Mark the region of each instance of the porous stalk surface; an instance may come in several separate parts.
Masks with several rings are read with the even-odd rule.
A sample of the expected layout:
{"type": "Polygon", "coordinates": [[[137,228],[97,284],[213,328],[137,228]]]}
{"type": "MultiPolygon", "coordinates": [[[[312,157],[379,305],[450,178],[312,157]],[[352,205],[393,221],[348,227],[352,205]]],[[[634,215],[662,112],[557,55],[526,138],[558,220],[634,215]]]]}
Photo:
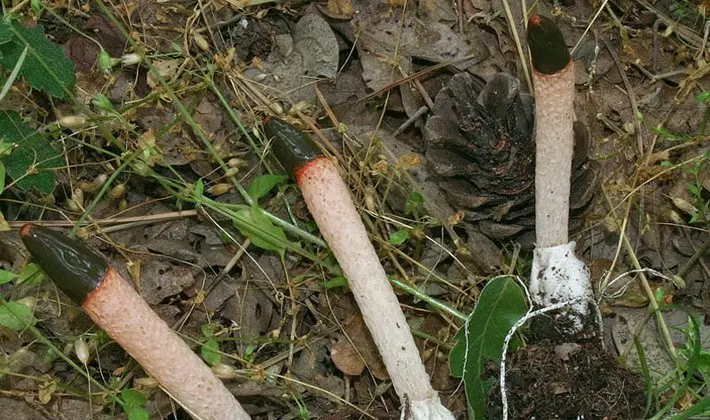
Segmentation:
{"type": "Polygon", "coordinates": [[[170,395],[194,417],[204,420],[246,420],[250,417],[223,384],[191,349],[185,343],[148,305],[125,279],[110,268],[97,288],[90,294],[82,306],[94,322],[105,331],[138,362],[149,375],[159,382],[170,395]]]}
{"type": "Polygon", "coordinates": [[[568,64],[563,70],[551,75],[546,75],[533,71],[533,78],[535,93],[535,131],[536,153],[535,195],[536,221],[536,247],[550,247],[568,243],[568,224],[571,166],[573,150],[574,92],[574,75],[573,60],[568,64]]]}

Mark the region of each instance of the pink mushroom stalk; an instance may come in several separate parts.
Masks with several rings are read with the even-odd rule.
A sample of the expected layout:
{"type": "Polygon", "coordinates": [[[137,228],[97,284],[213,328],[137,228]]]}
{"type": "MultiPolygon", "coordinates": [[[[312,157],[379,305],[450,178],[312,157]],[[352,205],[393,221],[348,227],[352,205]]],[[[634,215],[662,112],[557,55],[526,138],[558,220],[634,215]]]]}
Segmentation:
{"type": "Polygon", "coordinates": [[[35,260],[65,293],[85,310],[91,319],[120,345],[193,417],[202,420],[246,420],[250,418],[225,386],[186,344],[148,305],[127,281],[84,244],[43,227],[27,224],[20,229],[20,235],[25,245],[35,260]]]}
{"type": "Polygon", "coordinates": [[[286,169],[294,175],[309,210],[319,227],[321,233],[340,265],[362,314],[364,320],[380,353],[395,390],[407,411],[406,418],[423,420],[454,419],[453,415],[441,403],[437,392],[433,389],[401,307],[352,200],[349,189],[340,176],[334,163],[322,154],[309,137],[293,126],[275,118],[269,118],[265,124],[265,133],[273,140],[272,147],[277,158],[286,169]]]}
{"type": "Polygon", "coordinates": [[[574,136],[573,128],[574,116],[574,65],[559,28],[548,18],[535,14],[528,21],[528,40],[533,66],[533,81],[535,92],[535,132],[536,154],[535,196],[536,218],[536,248],[534,252],[530,285],[530,291],[536,303],[545,306],[566,301],[573,301],[571,318],[573,322],[570,331],[579,330],[582,325],[582,316],[587,314],[588,299],[593,296],[587,267],[574,253],[576,243],[568,239],[569,202],[574,136]]]}

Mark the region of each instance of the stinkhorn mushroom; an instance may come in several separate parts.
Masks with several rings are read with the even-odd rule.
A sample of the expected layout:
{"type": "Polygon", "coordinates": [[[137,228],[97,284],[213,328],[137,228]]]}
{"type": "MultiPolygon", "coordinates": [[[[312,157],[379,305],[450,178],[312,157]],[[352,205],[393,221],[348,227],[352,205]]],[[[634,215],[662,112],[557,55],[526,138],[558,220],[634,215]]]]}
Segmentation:
{"type": "Polygon", "coordinates": [[[91,319],[128,352],[191,416],[203,420],[245,420],[250,418],[225,386],[186,344],[148,305],[126,280],[84,244],[41,226],[26,224],[20,229],[20,236],[33,258],[66,295],[82,307],[91,319]]]}
{"type": "Polygon", "coordinates": [[[309,210],[316,222],[322,235],[341,267],[362,314],[363,318],[380,353],[395,390],[401,401],[409,419],[433,420],[454,419],[453,415],[441,403],[438,395],[431,385],[412,335],[399,303],[350,195],[349,188],[340,176],[334,163],[320,152],[311,138],[292,125],[271,117],[265,124],[265,133],[273,140],[272,147],[275,155],[285,169],[293,174],[309,210]]]}
{"type": "Polygon", "coordinates": [[[593,296],[587,267],[574,253],[576,243],[568,239],[568,223],[571,169],[574,141],[574,65],[560,30],[550,19],[539,15],[534,15],[528,21],[528,43],[532,58],[535,105],[535,132],[536,154],[535,181],[535,205],[536,247],[534,251],[530,284],[530,291],[534,301],[539,305],[546,306],[567,301],[574,301],[569,314],[571,322],[570,332],[581,329],[583,316],[587,314],[588,299],[593,296]]]}

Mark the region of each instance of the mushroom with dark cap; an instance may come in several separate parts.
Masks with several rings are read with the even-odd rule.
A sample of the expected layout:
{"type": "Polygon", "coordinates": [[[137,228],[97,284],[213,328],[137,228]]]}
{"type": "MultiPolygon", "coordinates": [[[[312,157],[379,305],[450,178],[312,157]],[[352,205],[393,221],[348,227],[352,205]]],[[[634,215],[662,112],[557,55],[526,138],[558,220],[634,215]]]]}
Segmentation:
{"type": "Polygon", "coordinates": [[[25,224],[20,231],[20,236],[33,258],[65,294],[82,307],[92,320],[119,344],[193,417],[206,420],[246,420],[250,418],[233,396],[211,370],[163,320],[156,314],[126,280],[83,243],[65,236],[53,230],[32,224],[25,224]]]}
{"type": "Polygon", "coordinates": [[[265,123],[264,129],[268,137],[273,140],[273,151],[283,167],[294,176],[309,210],[328,246],[340,265],[370,333],[379,351],[396,392],[408,411],[406,418],[417,420],[453,420],[453,416],[441,403],[438,395],[431,385],[412,335],[399,303],[350,195],[350,190],[340,176],[334,163],[320,153],[310,137],[290,124],[276,118],[269,118],[265,123]]]}

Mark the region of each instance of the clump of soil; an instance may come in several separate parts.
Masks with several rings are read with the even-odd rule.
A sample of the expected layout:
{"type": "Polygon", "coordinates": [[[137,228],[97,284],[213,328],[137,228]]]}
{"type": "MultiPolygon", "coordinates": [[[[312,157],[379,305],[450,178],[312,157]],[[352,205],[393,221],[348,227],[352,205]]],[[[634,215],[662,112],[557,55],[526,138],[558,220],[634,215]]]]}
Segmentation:
{"type": "MultiPolygon", "coordinates": [[[[576,340],[564,343],[545,338],[521,348],[509,356],[506,379],[510,419],[621,419],[643,419],[645,407],[645,387],[643,377],[628,370],[617,362],[616,355],[609,352],[602,344],[597,333],[586,330],[579,334],[576,340]]],[[[494,394],[489,397],[488,418],[500,420],[502,411],[500,391],[497,387],[494,394]]]]}

